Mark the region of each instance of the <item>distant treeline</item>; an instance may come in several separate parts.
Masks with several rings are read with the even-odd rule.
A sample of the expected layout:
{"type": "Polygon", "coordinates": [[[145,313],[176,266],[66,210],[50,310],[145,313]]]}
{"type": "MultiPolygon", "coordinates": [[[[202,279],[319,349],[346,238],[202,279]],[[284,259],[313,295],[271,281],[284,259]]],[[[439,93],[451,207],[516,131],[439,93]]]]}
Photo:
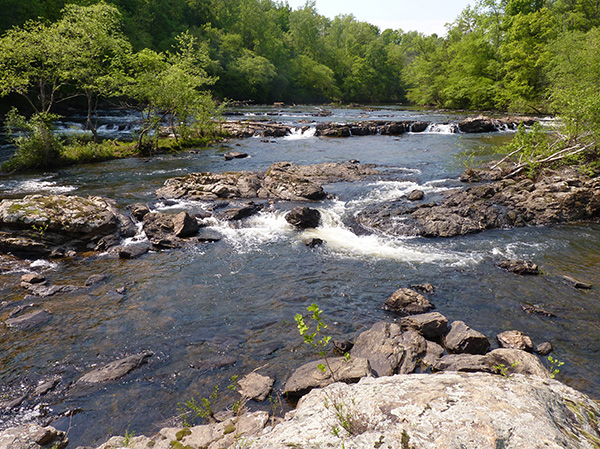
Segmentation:
{"type": "MultiPolygon", "coordinates": [[[[597,50],[600,19],[600,0],[481,0],[473,7],[467,7],[449,27],[446,37],[399,30],[381,30],[350,15],[341,15],[333,19],[319,15],[314,1],[307,1],[304,7],[294,10],[285,2],[266,0],[106,0],[121,12],[121,28],[134,50],[150,49],[159,52],[170,50],[182,32],[187,31],[203,45],[209,57],[203,69],[216,80],[210,90],[220,99],[252,100],[258,103],[275,102],[339,102],[385,103],[404,102],[448,108],[475,109],[492,109],[554,112],[564,106],[564,90],[593,85],[599,79],[597,50]]],[[[24,24],[27,20],[41,18],[49,22],[59,21],[63,6],[71,3],[85,6],[97,3],[93,0],[0,0],[0,33],[24,24]]]]}

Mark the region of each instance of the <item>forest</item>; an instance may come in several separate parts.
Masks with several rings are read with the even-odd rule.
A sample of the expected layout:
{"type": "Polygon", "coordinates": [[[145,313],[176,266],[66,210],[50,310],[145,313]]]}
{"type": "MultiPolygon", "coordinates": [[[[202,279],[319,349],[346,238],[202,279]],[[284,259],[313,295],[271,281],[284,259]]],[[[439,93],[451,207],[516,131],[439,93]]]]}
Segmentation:
{"type": "MultiPolygon", "coordinates": [[[[268,0],[50,0],[43,2],[28,0],[0,0],[2,10],[11,12],[0,17],[0,95],[21,104],[22,114],[37,114],[29,119],[11,112],[8,123],[48,141],[48,130],[57,104],[77,98],[88,106],[88,127],[96,139],[93,114],[99,102],[119,98],[120,104],[139,109],[145,119],[137,146],[138,151],[157,124],[169,116],[175,136],[204,135],[218,104],[223,101],[248,101],[258,103],[398,103],[449,109],[514,111],[531,114],[559,114],[578,136],[583,132],[596,139],[600,123],[600,0],[479,0],[447,26],[447,36],[427,35],[412,31],[381,29],[347,14],[330,19],[319,14],[314,0],[293,11],[287,3],[268,0]]],[[[47,161],[55,158],[51,151],[42,158],[47,161]]]]}

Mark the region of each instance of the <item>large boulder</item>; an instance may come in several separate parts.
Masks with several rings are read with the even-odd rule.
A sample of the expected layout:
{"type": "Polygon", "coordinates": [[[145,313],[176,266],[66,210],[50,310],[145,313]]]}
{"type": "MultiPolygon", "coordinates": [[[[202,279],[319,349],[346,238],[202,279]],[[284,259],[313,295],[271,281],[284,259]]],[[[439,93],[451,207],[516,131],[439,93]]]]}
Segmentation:
{"type": "Polygon", "coordinates": [[[402,328],[411,329],[415,330],[422,334],[426,339],[437,339],[446,334],[448,329],[448,319],[438,312],[432,312],[430,313],[420,314],[404,317],[400,321],[402,328]]]}
{"type": "Polygon", "coordinates": [[[349,360],[343,357],[332,358],[307,363],[294,371],[294,372],[287,381],[284,388],[284,394],[293,397],[298,397],[302,396],[315,388],[321,388],[336,382],[340,382],[353,383],[357,382],[362,378],[372,374],[369,362],[366,358],[352,356],[349,360]],[[325,365],[325,369],[320,369],[320,365],[325,365]]]}
{"type": "Polygon", "coordinates": [[[512,330],[510,331],[506,331],[499,334],[496,336],[500,348],[517,349],[525,351],[532,352],[533,350],[533,344],[531,338],[522,332],[517,330],[512,330]]]}
{"type": "Polygon", "coordinates": [[[465,133],[478,133],[493,132],[498,131],[496,122],[489,118],[482,116],[478,116],[480,117],[466,119],[460,122],[458,125],[460,132],[465,133]]]}
{"type": "Polygon", "coordinates": [[[421,335],[413,330],[403,331],[397,323],[377,322],[368,330],[363,332],[358,336],[350,353],[352,358],[358,357],[367,359],[375,376],[387,376],[397,373],[411,373],[416,369],[418,360],[427,352],[427,343],[421,335]]]}
{"type": "Polygon", "coordinates": [[[112,201],[99,197],[84,197],[59,195],[31,195],[20,199],[7,199],[0,201],[0,252],[9,252],[24,257],[47,256],[53,253],[61,253],[57,249],[64,246],[78,251],[93,248],[102,238],[110,235],[119,236],[130,236],[136,232],[130,219],[119,212],[112,201]]]}
{"type": "Polygon", "coordinates": [[[199,226],[195,218],[190,216],[187,212],[181,212],[177,215],[154,212],[144,214],[143,221],[143,229],[146,235],[155,247],[176,247],[182,244],[180,239],[195,236],[198,232],[199,226]]]}
{"type": "Polygon", "coordinates": [[[451,325],[448,333],[445,338],[445,347],[448,352],[455,353],[480,354],[485,354],[490,348],[490,343],[486,336],[468,326],[462,321],[454,321],[451,325]]]}

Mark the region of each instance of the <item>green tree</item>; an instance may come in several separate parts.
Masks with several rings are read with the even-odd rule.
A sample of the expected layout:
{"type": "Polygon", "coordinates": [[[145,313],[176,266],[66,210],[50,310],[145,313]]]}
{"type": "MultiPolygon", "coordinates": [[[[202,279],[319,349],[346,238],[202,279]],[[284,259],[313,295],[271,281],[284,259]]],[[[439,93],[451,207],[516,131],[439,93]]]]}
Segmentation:
{"type": "Polygon", "coordinates": [[[143,125],[138,137],[137,147],[142,153],[149,154],[156,148],[161,124],[168,119],[170,129],[176,139],[188,139],[194,136],[201,136],[210,132],[210,118],[216,108],[209,93],[204,90],[215,82],[214,78],[208,76],[204,68],[208,63],[207,49],[199,45],[197,39],[187,32],[177,37],[178,46],[171,52],[159,53],[146,49],[132,55],[126,74],[120,81],[121,94],[136,101],[132,105],[142,112],[143,125]],[[153,139],[148,140],[150,135],[153,139]]]}

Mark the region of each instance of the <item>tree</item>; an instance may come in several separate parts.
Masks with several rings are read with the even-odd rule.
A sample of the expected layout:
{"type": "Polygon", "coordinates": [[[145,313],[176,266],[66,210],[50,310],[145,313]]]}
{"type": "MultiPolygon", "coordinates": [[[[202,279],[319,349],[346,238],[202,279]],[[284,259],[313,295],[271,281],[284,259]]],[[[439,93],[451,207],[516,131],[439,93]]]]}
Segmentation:
{"type": "Polygon", "coordinates": [[[132,52],[131,45],[121,31],[121,13],[113,6],[101,2],[88,7],[84,7],[72,4],[65,7],[62,18],[57,24],[57,30],[60,35],[65,37],[69,44],[68,81],[77,92],[82,92],[87,102],[87,117],[86,126],[93,134],[94,140],[98,141],[97,128],[97,108],[98,98],[102,96],[106,98],[117,94],[118,90],[114,88],[113,78],[119,61],[132,52]]]}
{"type": "Polygon", "coordinates": [[[133,106],[142,112],[143,124],[138,137],[137,149],[147,154],[156,148],[161,123],[168,119],[170,129],[176,139],[182,138],[187,139],[195,135],[202,135],[209,132],[210,118],[216,108],[209,93],[202,90],[213,84],[216,79],[208,76],[204,68],[208,63],[207,49],[200,46],[196,38],[185,32],[177,37],[178,45],[173,52],[159,53],[146,49],[132,55],[123,78],[119,81],[122,95],[135,100],[133,106]],[[148,142],[146,138],[153,133],[154,141],[148,142]]]}

